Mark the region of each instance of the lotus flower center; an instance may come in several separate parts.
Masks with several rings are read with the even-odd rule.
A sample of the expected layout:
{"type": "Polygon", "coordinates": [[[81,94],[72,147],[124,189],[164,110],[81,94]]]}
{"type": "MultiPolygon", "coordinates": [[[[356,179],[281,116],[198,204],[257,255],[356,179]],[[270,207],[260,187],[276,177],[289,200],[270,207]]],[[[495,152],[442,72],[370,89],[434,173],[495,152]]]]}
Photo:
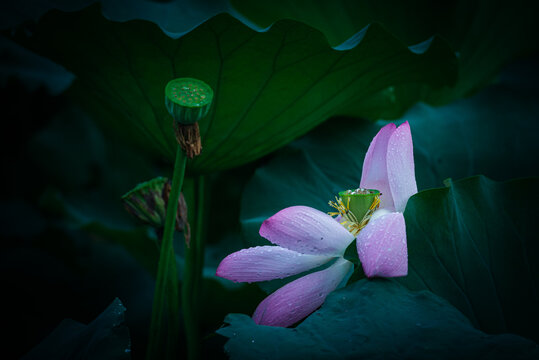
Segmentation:
{"type": "Polygon", "coordinates": [[[379,207],[381,194],[378,190],[372,189],[357,188],[353,190],[348,190],[339,192],[339,196],[335,198],[336,202],[330,200],[329,205],[338,211],[328,213],[329,215],[336,216],[341,215],[341,224],[347,228],[356,237],[362,229],[366,226],[373,214],[379,207]]]}

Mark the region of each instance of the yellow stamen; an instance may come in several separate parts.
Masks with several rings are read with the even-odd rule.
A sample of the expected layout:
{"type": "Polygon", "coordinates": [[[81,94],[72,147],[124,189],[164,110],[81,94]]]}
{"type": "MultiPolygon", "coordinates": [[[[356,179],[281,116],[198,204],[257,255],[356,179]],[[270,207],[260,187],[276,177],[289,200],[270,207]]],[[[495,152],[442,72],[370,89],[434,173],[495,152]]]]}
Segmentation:
{"type": "Polygon", "coordinates": [[[345,205],[341,198],[335,197],[336,201],[330,201],[327,203],[338,211],[335,212],[328,212],[328,215],[332,216],[336,216],[340,215],[343,219],[339,223],[344,226],[356,237],[362,229],[367,225],[373,214],[379,207],[380,203],[380,199],[379,195],[376,195],[371,205],[366,213],[359,222],[357,218],[350,210],[349,206],[350,202],[350,198],[347,198],[347,204],[345,205]]]}

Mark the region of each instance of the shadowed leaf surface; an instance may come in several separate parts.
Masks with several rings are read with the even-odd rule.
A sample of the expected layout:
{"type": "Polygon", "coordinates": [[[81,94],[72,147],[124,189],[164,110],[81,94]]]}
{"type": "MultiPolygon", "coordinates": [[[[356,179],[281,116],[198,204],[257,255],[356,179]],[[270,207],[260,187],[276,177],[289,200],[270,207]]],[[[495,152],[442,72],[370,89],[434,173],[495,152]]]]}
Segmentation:
{"type": "Polygon", "coordinates": [[[450,187],[424,191],[410,199],[405,212],[409,254],[409,275],[397,280],[411,289],[427,289],[448,300],[472,320],[475,326],[489,333],[516,333],[539,341],[539,333],[535,325],[539,320],[539,282],[538,273],[539,245],[534,239],[536,213],[534,206],[539,200],[536,189],[539,184],[538,178],[508,181],[503,183],[495,182],[483,177],[474,177],[452,183],[450,187]],[[529,194],[525,198],[518,194],[529,194]]]}
{"type": "MultiPolygon", "coordinates": [[[[215,97],[210,114],[200,124],[204,150],[191,165],[191,171],[202,172],[233,167],[261,157],[303,134],[332,115],[345,111],[347,105],[392,85],[407,83],[423,83],[436,87],[452,84],[456,76],[456,59],[444,41],[435,39],[423,54],[414,53],[375,23],[362,34],[362,41],[355,47],[346,51],[333,50],[321,33],[301,23],[290,20],[279,21],[266,32],[257,33],[225,13],[216,16],[178,40],[167,37],[156,25],[146,21],[112,22],[103,18],[97,7],[91,7],[80,12],[68,14],[54,11],[43,17],[31,37],[17,36],[15,40],[62,65],[78,77],[71,93],[84,103],[95,119],[122,136],[154,152],[172,158],[174,143],[171,118],[164,107],[164,87],[169,80],[176,77],[193,77],[205,81],[214,89],[215,97]]],[[[362,116],[362,109],[355,109],[353,114],[362,116]]]]}
{"type": "Polygon", "coordinates": [[[63,320],[58,327],[37,346],[21,359],[27,360],[50,359],[108,359],[113,360],[130,359],[131,345],[128,328],[124,324],[124,314],[126,309],[117,297],[110,306],[87,326],[71,319],[63,320]]]}
{"type": "Polygon", "coordinates": [[[299,358],[324,359],[360,358],[365,359],[452,359],[456,358],[475,359],[479,358],[500,359],[531,359],[539,355],[539,349],[534,342],[514,335],[488,335],[474,328],[466,317],[444,300],[427,291],[413,292],[394,282],[383,280],[362,280],[331,294],[320,309],[295,328],[282,328],[256,325],[247,315],[231,314],[224,321],[230,325],[217,331],[229,339],[224,348],[232,359],[295,359],[299,358]]]}
{"type": "Polygon", "coordinates": [[[250,23],[263,28],[280,19],[292,19],[301,21],[323,32],[333,46],[341,44],[346,46],[349,38],[353,39],[360,30],[371,23],[378,23],[399,39],[409,45],[417,44],[430,38],[433,34],[437,34],[446,40],[457,53],[459,74],[456,85],[433,91],[423,84],[407,84],[388,88],[349,107],[350,113],[359,108],[370,107],[369,118],[399,118],[409,105],[415,103],[419,98],[433,104],[444,104],[471,94],[494,80],[501,67],[507,63],[525,54],[530,54],[539,49],[536,39],[539,32],[535,15],[537,11],[536,5],[524,0],[511,1],[463,0],[440,3],[429,1],[402,2],[398,0],[381,1],[371,0],[340,0],[329,2],[321,0],[309,1],[259,1],[231,0],[232,6],[250,23]]]}

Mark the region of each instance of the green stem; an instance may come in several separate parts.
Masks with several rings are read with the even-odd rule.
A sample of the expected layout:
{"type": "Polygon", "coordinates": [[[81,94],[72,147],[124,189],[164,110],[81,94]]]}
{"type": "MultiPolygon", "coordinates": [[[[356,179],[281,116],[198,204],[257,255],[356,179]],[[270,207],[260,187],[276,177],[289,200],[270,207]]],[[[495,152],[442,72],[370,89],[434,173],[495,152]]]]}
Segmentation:
{"type": "Polygon", "coordinates": [[[168,201],[165,224],[158,267],[151,322],[149,340],[146,359],[159,359],[163,348],[162,344],[163,318],[164,311],[168,310],[169,314],[168,318],[169,326],[168,352],[167,357],[174,358],[176,353],[175,350],[178,342],[179,318],[179,311],[177,271],[173,242],[179,198],[184,178],[187,159],[180,147],[178,145],[176,156],[172,181],[172,186],[168,201]]]}
{"type": "Polygon", "coordinates": [[[187,340],[188,360],[195,360],[200,358],[201,350],[201,344],[199,338],[199,310],[198,306],[200,299],[200,290],[202,279],[204,248],[203,236],[202,236],[204,212],[204,177],[200,176],[197,180],[196,185],[196,202],[195,200],[196,213],[194,235],[191,240],[190,247],[185,246],[185,267],[182,284],[182,302],[185,325],[184,323],[187,340]]]}
{"type": "Polygon", "coordinates": [[[204,219],[204,210],[205,178],[201,175],[198,180],[197,197],[197,217],[195,239],[196,237],[196,277],[194,285],[194,289],[193,293],[197,318],[200,313],[199,308],[203,278],[202,274],[204,267],[204,249],[205,245],[204,236],[204,222],[201,220],[204,219]]]}
{"type": "Polygon", "coordinates": [[[168,255],[171,257],[170,262],[171,266],[169,267],[168,276],[169,280],[167,282],[168,286],[166,288],[167,302],[169,313],[168,325],[169,329],[168,338],[168,355],[170,359],[178,359],[178,353],[177,349],[179,340],[180,330],[180,321],[179,308],[180,304],[179,299],[179,286],[175,252],[173,251],[168,255]]]}
{"type": "Polygon", "coordinates": [[[182,296],[182,309],[184,321],[184,328],[186,336],[187,348],[187,360],[198,359],[198,328],[194,314],[192,293],[193,291],[193,285],[195,269],[195,251],[193,247],[195,239],[191,238],[191,244],[189,248],[185,245],[185,262],[182,281],[181,298],[182,296]]]}

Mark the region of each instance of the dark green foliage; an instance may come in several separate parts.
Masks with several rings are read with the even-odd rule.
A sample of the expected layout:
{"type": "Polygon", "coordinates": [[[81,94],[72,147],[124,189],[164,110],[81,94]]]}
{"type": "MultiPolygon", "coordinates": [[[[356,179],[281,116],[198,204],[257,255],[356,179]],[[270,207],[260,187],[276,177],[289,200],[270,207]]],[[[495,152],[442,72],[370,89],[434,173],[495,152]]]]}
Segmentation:
{"type": "Polygon", "coordinates": [[[426,0],[413,1],[339,0],[330,2],[322,0],[296,1],[292,2],[284,0],[267,1],[230,0],[233,7],[258,26],[265,27],[280,19],[294,19],[305,23],[323,32],[332,46],[341,44],[369,24],[378,23],[400,40],[409,45],[415,45],[428,39],[435,34],[445,39],[457,53],[458,71],[458,79],[456,85],[437,90],[430,89],[422,84],[408,84],[389,88],[350,106],[350,110],[370,107],[369,115],[373,117],[397,118],[407,109],[406,104],[412,104],[419,98],[434,104],[444,104],[475,92],[495,79],[502,66],[517,57],[535,52],[539,49],[537,38],[539,27],[536,19],[537,5],[524,0],[507,1],[493,0],[459,0],[440,3],[426,0]]]}
{"type": "Polygon", "coordinates": [[[131,359],[131,343],[128,330],[124,323],[124,314],[126,309],[119,299],[115,299],[109,307],[93,321],[87,325],[68,319],[62,321],[59,326],[36,347],[21,359],[26,360],[65,359],[82,360],[114,360],[131,359]]]}
{"type": "MultiPolygon", "coordinates": [[[[284,145],[333,115],[347,113],[346,107],[389,86],[414,82],[436,87],[453,84],[456,78],[456,59],[446,43],[437,38],[423,54],[414,53],[375,23],[368,29],[359,45],[348,51],[338,51],[331,48],[321,33],[301,23],[289,20],[279,21],[267,32],[257,33],[227,14],[218,15],[178,40],[170,39],[154,24],[143,21],[116,23],[103,18],[95,6],[76,13],[51,12],[40,21],[33,37],[17,36],[16,40],[41,54],[53,59],[75,74],[78,79],[72,89],[72,95],[82,102],[95,119],[124,138],[154,152],[172,158],[174,141],[172,119],[164,107],[164,89],[169,80],[179,77],[193,77],[208,83],[215,92],[213,105],[207,118],[199,122],[203,144],[203,152],[190,166],[193,172],[207,172],[233,167],[256,159],[284,145]]],[[[357,116],[365,115],[360,107],[352,113],[357,116]]]]}
{"type": "Polygon", "coordinates": [[[539,247],[535,230],[537,212],[534,207],[539,201],[539,195],[536,190],[539,185],[538,179],[524,179],[498,183],[483,177],[475,177],[464,180],[452,182],[450,187],[424,191],[409,200],[405,213],[409,254],[409,276],[397,280],[412,290],[425,289],[445,298],[465,314],[475,326],[488,333],[515,333],[539,341],[539,332],[536,325],[539,321],[539,280],[538,273],[539,247]]]}
{"type": "Polygon", "coordinates": [[[232,359],[360,359],[475,359],[479,358],[498,359],[533,359],[539,355],[539,349],[534,342],[514,335],[488,335],[474,328],[468,319],[446,301],[426,291],[413,292],[394,282],[386,280],[362,280],[331,294],[321,308],[294,329],[257,325],[246,315],[231,314],[224,321],[230,325],[217,332],[230,339],[224,347],[232,359]]]}

